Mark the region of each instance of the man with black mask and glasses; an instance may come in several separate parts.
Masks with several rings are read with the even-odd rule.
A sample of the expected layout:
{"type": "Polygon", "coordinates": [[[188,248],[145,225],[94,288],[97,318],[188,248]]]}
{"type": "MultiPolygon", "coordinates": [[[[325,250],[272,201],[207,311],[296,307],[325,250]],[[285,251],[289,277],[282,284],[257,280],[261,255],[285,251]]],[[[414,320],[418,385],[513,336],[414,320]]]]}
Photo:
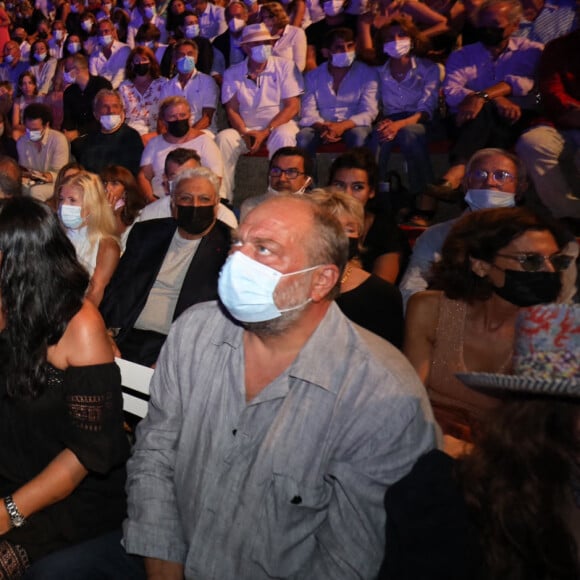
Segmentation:
{"type": "Polygon", "coordinates": [[[485,147],[500,147],[509,149],[528,125],[537,107],[534,79],[543,45],[523,38],[512,37],[521,19],[522,9],[519,0],[485,0],[480,8],[477,17],[479,42],[464,47],[452,53],[446,63],[446,77],[442,87],[457,128],[453,146],[450,153],[450,167],[438,182],[427,187],[426,193],[438,199],[454,200],[460,198],[462,194],[458,190],[464,175],[466,162],[476,151],[485,147]]]}
{"type": "Polygon", "coordinates": [[[172,323],[185,309],[197,303],[217,299],[218,274],[227,256],[231,242],[231,229],[217,218],[219,202],[219,178],[210,170],[203,167],[182,171],[174,180],[171,196],[172,217],[136,223],[128,237],[126,249],[106,291],[100,308],[106,325],[111,329],[123,358],[149,366],[155,363],[172,323]]]}
{"type": "Polygon", "coordinates": [[[141,165],[138,175],[138,182],[148,201],[152,202],[165,196],[163,185],[164,161],[169,152],[178,148],[194,149],[200,157],[202,165],[212,170],[217,175],[219,182],[218,191],[222,186],[223,166],[222,157],[213,137],[198,129],[191,126],[191,109],[188,102],[184,97],[176,96],[169,96],[162,101],[159,108],[159,121],[165,126],[166,132],[150,140],[144,150],[141,160],[141,165]]]}

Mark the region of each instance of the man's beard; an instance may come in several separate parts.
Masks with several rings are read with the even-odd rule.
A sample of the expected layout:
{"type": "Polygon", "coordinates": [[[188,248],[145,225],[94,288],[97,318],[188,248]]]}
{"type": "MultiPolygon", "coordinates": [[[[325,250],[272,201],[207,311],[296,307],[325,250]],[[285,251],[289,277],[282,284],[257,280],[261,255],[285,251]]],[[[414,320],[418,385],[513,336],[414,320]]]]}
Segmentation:
{"type": "Polygon", "coordinates": [[[276,292],[276,300],[278,308],[282,310],[288,308],[295,308],[286,312],[282,312],[280,316],[270,320],[258,322],[243,322],[242,325],[245,329],[259,336],[277,336],[282,334],[296,324],[303,315],[310,302],[304,290],[305,286],[310,290],[310,281],[308,276],[305,280],[301,280],[291,281],[286,289],[276,292]]]}

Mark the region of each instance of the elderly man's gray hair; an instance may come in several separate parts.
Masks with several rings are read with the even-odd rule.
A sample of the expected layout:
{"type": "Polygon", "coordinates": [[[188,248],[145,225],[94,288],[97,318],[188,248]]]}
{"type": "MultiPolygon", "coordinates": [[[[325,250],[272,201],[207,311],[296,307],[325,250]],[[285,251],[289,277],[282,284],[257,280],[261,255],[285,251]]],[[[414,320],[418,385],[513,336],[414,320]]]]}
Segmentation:
{"type": "Polygon", "coordinates": [[[216,197],[219,197],[220,181],[218,176],[211,170],[205,167],[197,167],[195,168],[190,168],[179,171],[173,180],[171,186],[171,194],[173,194],[178,184],[183,180],[195,178],[202,178],[207,180],[213,187],[216,197]]]}

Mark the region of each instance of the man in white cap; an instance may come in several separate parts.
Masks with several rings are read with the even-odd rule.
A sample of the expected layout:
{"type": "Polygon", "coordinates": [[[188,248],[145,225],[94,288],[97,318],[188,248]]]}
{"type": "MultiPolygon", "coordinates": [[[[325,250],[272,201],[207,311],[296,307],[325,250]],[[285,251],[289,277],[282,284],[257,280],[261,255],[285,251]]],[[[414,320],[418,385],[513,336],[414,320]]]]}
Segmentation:
{"type": "Polygon", "coordinates": [[[272,45],[276,39],[270,33],[264,24],[254,24],[244,27],[240,44],[248,57],[243,61],[225,70],[222,88],[222,99],[232,128],[221,131],[217,136],[216,141],[221,152],[224,163],[224,186],[229,198],[233,196],[235,167],[240,155],[248,152],[255,153],[265,144],[270,155],[281,147],[296,145],[296,135],[299,129],[293,118],[298,114],[300,107],[300,96],[303,92],[303,79],[295,64],[288,60],[271,55],[272,45]]]}

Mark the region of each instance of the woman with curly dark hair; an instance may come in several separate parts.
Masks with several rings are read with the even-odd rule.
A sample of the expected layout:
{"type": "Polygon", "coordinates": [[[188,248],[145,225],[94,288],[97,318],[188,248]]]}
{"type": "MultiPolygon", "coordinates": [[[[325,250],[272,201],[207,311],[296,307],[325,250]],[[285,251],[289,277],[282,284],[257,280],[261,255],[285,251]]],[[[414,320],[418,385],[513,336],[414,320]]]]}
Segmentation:
{"type": "Polygon", "coordinates": [[[549,304],[521,310],[516,326],[516,350],[511,374],[467,373],[458,375],[466,386],[500,395],[503,402],[485,417],[477,434],[471,452],[455,460],[440,451],[433,451],[421,457],[410,473],[388,490],[385,500],[387,513],[386,554],[379,580],[402,578],[406,580],[576,580],[580,573],[580,305],[549,304]]]}
{"type": "Polygon", "coordinates": [[[112,208],[116,218],[117,224],[117,233],[121,241],[121,246],[123,250],[131,227],[145,205],[145,201],[137,182],[132,173],[122,166],[115,165],[107,167],[101,171],[100,177],[106,193],[109,204],[112,208]]]}
{"type": "Polygon", "coordinates": [[[496,405],[496,398],[468,390],[454,377],[454,373],[468,370],[475,371],[500,372],[509,368],[512,353],[515,319],[521,307],[557,301],[562,289],[562,273],[573,263],[573,257],[561,252],[567,241],[563,239],[561,230],[528,210],[521,208],[503,208],[472,212],[462,217],[454,226],[444,244],[440,261],[435,266],[433,290],[417,293],[409,301],[407,306],[404,352],[425,384],[437,419],[446,435],[469,441],[471,429],[484,411],[496,405]]]}
{"type": "MultiPolygon", "coordinates": [[[[0,563],[0,578],[19,578],[30,564],[64,549],[101,539],[115,551],[125,510],[124,481],[128,444],[124,434],[119,370],[116,366],[104,324],[95,306],[83,298],[89,282],[88,274],[76,259],[75,251],[53,211],[46,205],[26,197],[17,197],[0,202],[0,440],[0,563]]],[[[81,557],[90,560],[90,552],[81,557]]]]}

